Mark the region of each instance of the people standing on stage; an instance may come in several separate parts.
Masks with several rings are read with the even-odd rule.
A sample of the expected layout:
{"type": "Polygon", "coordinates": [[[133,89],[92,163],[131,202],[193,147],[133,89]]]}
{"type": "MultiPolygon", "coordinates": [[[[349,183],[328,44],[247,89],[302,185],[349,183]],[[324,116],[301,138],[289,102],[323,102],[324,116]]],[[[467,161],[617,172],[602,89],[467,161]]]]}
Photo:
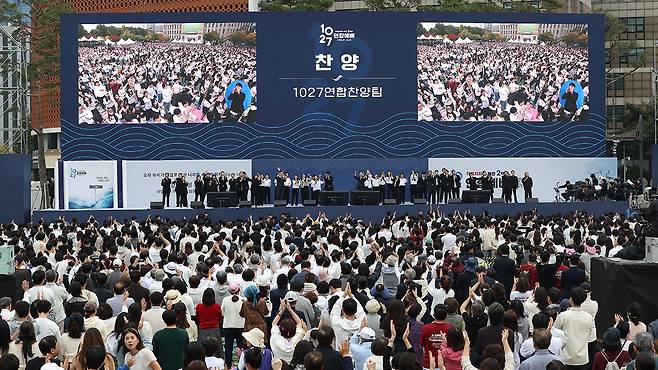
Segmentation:
{"type": "Polygon", "coordinates": [[[405,202],[405,192],[406,188],[407,180],[404,174],[400,173],[397,178],[395,186],[396,190],[397,198],[397,203],[400,204],[404,204],[405,202]]]}
{"type": "Polygon", "coordinates": [[[396,179],[391,171],[387,171],[386,175],[385,175],[384,179],[386,190],[386,198],[384,199],[397,199],[394,193],[394,183],[396,179]]]}
{"type": "Polygon", "coordinates": [[[171,191],[171,185],[172,181],[168,174],[165,174],[164,178],[161,180],[162,194],[162,202],[164,207],[169,207],[169,199],[171,191]]]}
{"type": "Polygon", "coordinates": [[[309,187],[310,179],[304,174],[302,174],[302,176],[300,180],[301,202],[303,204],[305,200],[306,200],[310,199],[309,194],[309,187]]]}
{"type": "Polygon", "coordinates": [[[176,207],[188,207],[187,198],[187,194],[188,190],[187,187],[188,183],[185,176],[180,172],[177,178],[175,184],[176,200],[176,207]]]}
{"type": "Polygon", "coordinates": [[[319,196],[321,191],[322,184],[324,184],[324,182],[320,179],[318,175],[315,175],[311,181],[311,186],[313,193],[313,199],[317,201],[319,200],[319,196]]]}
{"type": "Polygon", "coordinates": [[[210,172],[205,172],[202,177],[203,185],[203,189],[201,197],[201,203],[205,202],[205,200],[207,193],[209,193],[211,188],[213,176],[215,176],[210,172]]]}
{"type": "Polygon", "coordinates": [[[452,185],[451,186],[452,180],[449,172],[446,168],[442,168],[442,172],[439,176],[440,197],[440,202],[447,204],[450,197],[452,185]]]}
{"type": "Polygon", "coordinates": [[[504,200],[505,203],[510,203],[511,201],[512,187],[511,181],[511,177],[508,171],[504,171],[501,177],[501,182],[502,192],[501,196],[504,200]]]}
{"type": "Polygon", "coordinates": [[[271,194],[270,196],[271,188],[271,180],[269,176],[269,174],[265,174],[260,185],[263,196],[263,203],[266,204],[270,204],[271,194]]]}
{"type": "Polygon", "coordinates": [[[378,189],[380,193],[380,204],[384,204],[384,199],[386,199],[386,189],[385,174],[383,171],[377,176],[379,187],[378,189]]]}
{"type": "Polygon", "coordinates": [[[291,204],[295,206],[299,205],[300,190],[301,182],[297,175],[294,175],[294,177],[292,181],[292,197],[291,204]]]}
{"type": "Polygon", "coordinates": [[[489,191],[489,201],[492,202],[493,200],[494,180],[491,174],[484,171],[482,172],[481,182],[482,190],[489,191]]]}
{"type": "Polygon", "coordinates": [[[357,174],[356,170],[354,173],[354,177],[356,181],[357,185],[356,187],[358,192],[359,191],[364,191],[366,190],[365,186],[365,182],[366,178],[364,173],[363,172],[363,171],[358,172],[357,174]]]}
{"type": "Polygon", "coordinates": [[[219,190],[219,182],[217,176],[218,175],[212,175],[208,190],[208,192],[218,192],[219,190]]]}
{"type": "Polygon", "coordinates": [[[228,181],[228,190],[231,192],[238,192],[238,183],[234,173],[231,173],[229,178],[228,181]]]}
{"type": "Polygon", "coordinates": [[[428,204],[436,204],[436,182],[437,180],[435,176],[434,171],[430,170],[429,169],[426,179],[426,189],[428,201],[428,204]]]}
{"type": "Polygon", "coordinates": [[[467,187],[468,185],[469,190],[474,191],[478,189],[478,187],[477,178],[475,177],[473,172],[472,171],[469,175],[468,179],[466,181],[467,187]]]}
{"type": "Polygon", "coordinates": [[[199,175],[195,178],[194,184],[194,188],[195,196],[194,201],[199,201],[203,202],[203,189],[204,183],[201,176],[199,175]]]}
{"type": "Polygon", "coordinates": [[[237,186],[238,196],[241,202],[242,201],[246,201],[249,191],[249,186],[251,182],[251,179],[247,176],[245,171],[241,171],[237,180],[237,186]]]}
{"type": "Polygon", "coordinates": [[[532,193],[533,181],[528,172],[526,171],[521,181],[524,189],[524,198],[527,202],[527,199],[532,198],[532,193]]]}
{"type": "Polygon", "coordinates": [[[417,194],[418,198],[427,200],[426,193],[427,195],[427,174],[424,172],[422,172],[419,177],[418,179],[417,188],[417,194]]]}
{"type": "Polygon", "coordinates": [[[284,180],[283,184],[284,188],[283,193],[283,198],[286,202],[287,206],[290,202],[290,190],[292,183],[292,181],[287,172],[285,172],[284,175],[284,180]]]}
{"type": "Polygon", "coordinates": [[[257,174],[252,177],[251,188],[251,193],[252,203],[257,206],[263,206],[263,198],[264,198],[262,189],[261,185],[262,183],[263,175],[257,174]]]}
{"type": "Polygon", "coordinates": [[[409,178],[410,190],[411,201],[413,202],[413,199],[418,198],[417,190],[418,180],[418,174],[414,171],[416,170],[412,170],[409,178]]]}
{"type": "Polygon", "coordinates": [[[283,173],[280,168],[277,168],[277,173],[275,179],[275,201],[282,200],[284,199],[284,181],[285,181],[283,173]]]}
{"type": "Polygon", "coordinates": [[[224,171],[221,171],[218,180],[217,178],[218,186],[218,191],[220,192],[224,192],[228,191],[228,185],[229,181],[224,171]]]}
{"type": "Polygon", "coordinates": [[[514,203],[518,203],[516,190],[519,186],[519,180],[517,175],[516,177],[515,171],[511,170],[510,176],[510,180],[512,189],[512,196],[513,194],[514,203]]]}
{"type": "Polygon", "coordinates": [[[461,176],[454,170],[451,171],[452,183],[452,198],[455,199],[459,199],[460,197],[461,180],[461,176]]]}
{"type": "Polygon", "coordinates": [[[324,177],[323,182],[324,180],[325,191],[334,191],[334,178],[330,171],[326,171],[324,177]]]}

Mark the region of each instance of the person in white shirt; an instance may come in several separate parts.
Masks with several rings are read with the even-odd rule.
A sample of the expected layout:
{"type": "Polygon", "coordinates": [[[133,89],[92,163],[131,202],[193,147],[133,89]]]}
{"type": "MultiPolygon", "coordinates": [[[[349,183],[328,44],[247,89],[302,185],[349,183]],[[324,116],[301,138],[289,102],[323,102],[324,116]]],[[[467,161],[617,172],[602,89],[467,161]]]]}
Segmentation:
{"type": "Polygon", "coordinates": [[[313,199],[315,200],[319,200],[319,196],[321,189],[321,188],[324,183],[316,174],[311,181],[311,185],[313,193],[313,199]]]}
{"type": "Polygon", "coordinates": [[[589,363],[588,350],[588,344],[596,334],[592,332],[594,318],[580,306],[587,300],[587,295],[582,288],[576,287],[571,290],[570,294],[571,308],[566,311],[561,312],[557,317],[554,326],[559,329],[563,330],[567,337],[565,346],[560,356],[561,356],[567,366],[581,366],[589,363]]]}
{"type": "Polygon", "coordinates": [[[331,325],[334,330],[336,338],[335,348],[340,348],[340,347],[344,341],[348,341],[351,336],[360,330],[362,322],[366,315],[361,304],[352,296],[350,284],[348,283],[346,288],[341,297],[337,299],[332,308],[330,315],[331,325]]]}
{"type": "Polygon", "coordinates": [[[289,364],[292,360],[295,347],[303,338],[306,331],[306,325],[291,307],[288,300],[283,299],[281,303],[279,311],[273,321],[271,333],[270,344],[273,353],[276,357],[285,361],[289,364]],[[293,319],[285,319],[281,321],[282,316],[287,312],[293,319]]]}
{"type": "MultiPolygon", "coordinates": [[[[540,328],[548,330],[551,325],[549,317],[545,313],[541,312],[535,315],[532,319],[533,328],[536,329],[540,328]]],[[[565,345],[564,339],[559,336],[552,335],[549,347],[549,351],[556,356],[560,356],[560,354],[565,345]]],[[[520,356],[523,358],[527,358],[531,356],[537,350],[535,350],[532,336],[523,342],[520,349],[520,356]]]]}
{"type": "Polygon", "coordinates": [[[225,362],[223,358],[216,356],[219,351],[220,344],[219,340],[215,337],[210,336],[205,338],[201,341],[201,344],[204,348],[206,356],[205,359],[206,367],[210,370],[225,370],[225,362]]]}
{"type": "Polygon", "coordinates": [[[32,278],[34,286],[30,288],[28,283],[25,279],[22,284],[22,287],[25,293],[24,294],[23,300],[31,304],[37,300],[45,300],[51,302],[53,301],[55,295],[53,291],[49,288],[44,285],[45,281],[45,272],[42,270],[37,270],[32,273],[32,278]]]}
{"type": "Polygon", "coordinates": [[[37,326],[38,325],[40,330],[36,337],[36,340],[39,341],[47,336],[54,336],[58,341],[61,340],[61,333],[58,325],[48,317],[51,311],[51,302],[43,300],[38,300],[36,306],[38,317],[34,320],[37,326]]]}
{"type": "Polygon", "coordinates": [[[397,203],[400,204],[404,204],[405,202],[405,196],[407,180],[403,173],[400,173],[395,184],[397,196],[397,203]]]}

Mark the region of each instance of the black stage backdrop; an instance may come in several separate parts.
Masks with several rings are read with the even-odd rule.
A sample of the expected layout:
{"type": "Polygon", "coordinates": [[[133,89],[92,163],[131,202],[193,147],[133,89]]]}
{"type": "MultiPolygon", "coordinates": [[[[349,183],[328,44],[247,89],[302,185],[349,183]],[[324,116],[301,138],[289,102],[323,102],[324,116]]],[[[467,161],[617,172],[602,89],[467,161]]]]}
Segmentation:
{"type": "Polygon", "coordinates": [[[613,260],[602,258],[592,258],[591,264],[592,298],[598,302],[599,307],[596,321],[597,337],[601,338],[604,331],[614,325],[614,314],[618,313],[624,316],[627,306],[632,302],[639,302],[643,310],[643,320],[647,325],[658,317],[658,264],[639,261],[613,260]]]}

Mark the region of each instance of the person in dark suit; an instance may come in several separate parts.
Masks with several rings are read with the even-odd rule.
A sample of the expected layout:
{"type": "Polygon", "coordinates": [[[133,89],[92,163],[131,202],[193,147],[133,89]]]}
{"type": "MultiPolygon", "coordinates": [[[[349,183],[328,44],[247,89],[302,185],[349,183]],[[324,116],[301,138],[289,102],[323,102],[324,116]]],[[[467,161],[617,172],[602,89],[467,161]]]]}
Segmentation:
{"type": "Polygon", "coordinates": [[[474,175],[473,173],[470,173],[468,178],[466,181],[468,188],[473,191],[478,189],[478,185],[477,180],[474,175]]]}
{"type": "Polygon", "coordinates": [[[213,176],[210,172],[206,172],[203,176],[202,181],[203,179],[203,185],[201,197],[201,202],[204,204],[207,193],[210,192],[213,176]]]}
{"type": "Polygon", "coordinates": [[[511,293],[514,282],[514,279],[516,271],[516,265],[514,261],[509,257],[509,246],[506,244],[502,244],[498,249],[498,255],[494,261],[493,266],[492,266],[496,273],[496,279],[505,286],[507,293],[507,297],[511,293]]]}
{"type": "Polygon", "coordinates": [[[357,173],[355,170],[354,177],[357,183],[357,191],[362,191],[366,190],[365,184],[366,178],[363,172],[362,171],[357,173]]]}
{"type": "Polygon", "coordinates": [[[514,170],[511,170],[510,177],[510,181],[511,189],[513,197],[515,203],[518,203],[516,190],[519,186],[519,179],[516,175],[514,170]]]}
{"type": "Polygon", "coordinates": [[[452,198],[455,199],[459,199],[460,197],[461,180],[461,176],[454,170],[451,171],[452,185],[452,198]]]}
{"type": "Polygon", "coordinates": [[[490,192],[490,197],[489,202],[493,201],[494,180],[490,173],[483,171],[482,173],[481,182],[482,190],[485,190],[490,192]]]}
{"type": "Polygon", "coordinates": [[[249,190],[249,185],[252,180],[248,177],[244,171],[241,171],[237,180],[237,188],[239,199],[242,201],[246,201],[249,190]]]}
{"type": "Polygon", "coordinates": [[[202,176],[197,176],[194,182],[194,188],[195,196],[194,201],[199,201],[203,202],[203,181],[201,177],[202,176]]]}
{"type": "Polygon", "coordinates": [[[440,196],[440,202],[447,203],[450,198],[451,191],[452,185],[452,179],[449,172],[446,168],[442,168],[442,172],[439,176],[440,196]]]}
{"type": "Polygon", "coordinates": [[[219,176],[217,180],[217,187],[219,192],[226,192],[228,189],[228,179],[224,171],[221,171],[219,176]]]}
{"type": "Polygon", "coordinates": [[[528,198],[532,198],[532,193],[533,181],[528,172],[525,172],[523,177],[521,181],[524,189],[524,197],[526,201],[528,198]]]}
{"type": "Polygon", "coordinates": [[[168,207],[169,207],[169,199],[171,191],[171,185],[172,181],[168,174],[165,174],[164,178],[161,180],[162,194],[162,198],[163,206],[168,207]]]}
{"type": "Polygon", "coordinates": [[[418,178],[417,187],[418,198],[425,199],[427,200],[427,174],[423,172],[418,178]]]}
{"type": "Polygon", "coordinates": [[[429,170],[427,175],[426,178],[426,189],[428,200],[428,204],[435,204],[436,202],[435,191],[436,179],[434,175],[433,171],[429,170]]]}
{"type": "Polygon", "coordinates": [[[176,199],[176,207],[187,207],[187,181],[183,174],[179,173],[178,177],[177,177],[175,185],[176,199]]]}
{"type": "Polygon", "coordinates": [[[506,171],[504,171],[501,180],[502,193],[501,196],[504,200],[506,204],[511,202],[511,196],[512,192],[511,185],[511,179],[509,173],[506,171]]]}
{"type": "Polygon", "coordinates": [[[284,184],[285,180],[283,172],[279,169],[277,169],[277,173],[275,179],[275,201],[278,200],[283,200],[284,198],[284,184]]]}
{"type": "Polygon", "coordinates": [[[246,96],[244,92],[242,92],[242,87],[243,87],[241,83],[237,83],[228,98],[231,102],[230,103],[230,111],[232,119],[238,120],[244,111],[244,103],[246,99],[246,96]]]}
{"type": "Polygon", "coordinates": [[[330,171],[326,171],[324,176],[324,180],[325,191],[334,191],[334,180],[333,176],[330,171]]]}
{"type": "Polygon", "coordinates": [[[238,184],[237,179],[233,173],[232,172],[228,181],[228,190],[231,192],[236,192],[237,194],[238,188],[238,184]]]}
{"type": "Polygon", "coordinates": [[[574,254],[569,257],[569,268],[563,271],[562,271],[560,280],[562,289],[562,295],[565,299],[569,298],[569,293],[572,288],[579,286],[583,283],[587,281],[586,273],[584,269],[580,268],[580,259],[578,255],[574,254]]]}

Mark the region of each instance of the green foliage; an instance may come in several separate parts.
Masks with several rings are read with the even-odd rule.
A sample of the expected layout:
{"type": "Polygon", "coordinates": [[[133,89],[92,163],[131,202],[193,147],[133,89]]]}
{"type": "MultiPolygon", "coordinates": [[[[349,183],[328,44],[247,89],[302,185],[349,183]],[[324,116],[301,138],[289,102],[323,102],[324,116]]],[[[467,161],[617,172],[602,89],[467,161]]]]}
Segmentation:
{"type": "Polygon", "coordinates": [[[86,35],[87,33],[87,32],[84,27],[80,24],[79,23],[77,33],[79,38],[86,35]]]}
{"type": "Polygon", "coordinates": [[[375,11],[409,11],[415,9],[421,5],[422,1],[420,0],[365,0],[365,3],[368,10],[375,11]]]}
{"type": "Polygon", "coordinates": [[[427,31],[420,22],[418,23],[417,24],[417,36],[419,36],[427,32],[427,31]]]}
{"type": "Polygon", "coordinates": [[[438,0],[436,5],[424,6],[419,6],[418,11],[460,12],[503,12],[507,11],[518,12],[550,12],[558,9],[561,5],[559,0],[513,0],[505,3],[495,0],[476,1],[462,0],[438,0]]]}
{"type": "Polygon", "coordinates": [[[588,43],[588,37],[587,33],[570,32],[566,34],[559,40],[569,45],[576,45],[580,47],[587,47],[588,43]]]}
{"type": "Polygon", "coordinates": [[[217,43],[218,43],[221,41],[222,41],[220,36],[218,32],[214,31],[203,34],[203,38],[204,42],[217,43]]]}
{"type": "Polygon", "coordinates": [[[231,42],[235,44],[240,44],[255,45],[256,43],[256,34],[253,32],[236,31],[228,36],[227,39],[231,42]]]}
{"type": "Polygon", "coordinates": [[[556,42],[555,37],[552,33],[548,32],[546,32],[538,35],[538,40],[539,42],[543,42],[547,44],[550,44],[556,42]]]}
{"type": "Polygon", "coordinates": [[[264,0],[259,1],[259,7],[261,11],[269,12],[284,11],[288,12],[295,11],[314,11],[318,12],[323,11],[327,11],[334,5],[334,0],[270,0],[272,1],[264,0]]]}

